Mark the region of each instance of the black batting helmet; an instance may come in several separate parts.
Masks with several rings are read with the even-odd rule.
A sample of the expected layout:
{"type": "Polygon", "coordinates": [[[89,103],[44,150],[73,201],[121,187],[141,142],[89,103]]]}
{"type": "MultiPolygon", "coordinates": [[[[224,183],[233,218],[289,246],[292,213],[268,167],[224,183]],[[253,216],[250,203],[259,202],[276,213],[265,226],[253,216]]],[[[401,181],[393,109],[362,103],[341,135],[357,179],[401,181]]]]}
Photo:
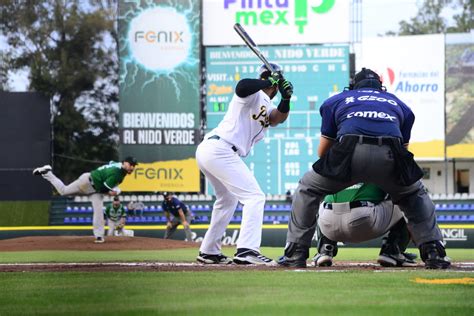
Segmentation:
{"type": "MultiPolygon", "coordinates": [[[[259,79],[267,79],[270,75],[271,73],[267,66],[264,63],[259,69],[258,74],[259,72],[259,79]]],[[[269,63],[273,68],[275,72],[280,73],[278,74],[283,75],[283,71],[282,67],[278,64],[274,63],[269,63]]]]}

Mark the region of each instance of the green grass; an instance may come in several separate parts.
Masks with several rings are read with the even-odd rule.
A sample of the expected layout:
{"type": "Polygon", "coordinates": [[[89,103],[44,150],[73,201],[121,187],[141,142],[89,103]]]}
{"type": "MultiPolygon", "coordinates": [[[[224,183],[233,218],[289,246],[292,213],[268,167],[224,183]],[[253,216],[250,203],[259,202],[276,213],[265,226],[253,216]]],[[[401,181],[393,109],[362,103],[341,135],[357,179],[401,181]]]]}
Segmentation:
{"type": "MultiPolygon", "coordinates": [[[[474,278],[474,273],[454,271],[398,270],[327,272],[313,268],[297,271],[282,269],[274,271],[256,271],[243,268],[236,271],[164,272],[42,272],[0,273],[0,315],[183,315],[392,315],[474,315],[474,285],[442,285],[413,283],[414,278],[440,279],[453,278],[474,278]]],[[[0,263],[29,262],[96,262],[119,261],[194,261],[198,249],[177,249],[154,251],[57,251],[0,252],[0,263]]],[[[375,261],[379,252],[377,248],[341,248],[337,257],[338,261],[351,260],[375,261]]],[[[474,261],[474,252],[470,249],[449,249],[449,255],[456,261],[474,261]]],[[[268,256],[275,258],[282,254],[283,248],[262,248],[262,252],[268,256]]],[[[234,248],[224,248],[226,255],[232,255],[234,248]]]]}
{"type": "Polygon", "coordinates": [[[0,226],[39,226],[48,225],[50,201],[0,201],[0,226]]]}
{"type": "Polygon", "coordinates": [[[474,285],[431,285],[412,283],[413,278],[452,278],[473,277],[468,273],[458,273],[422,271],[388,273],[358,272],[319,273],[315,272],[275,271],[240,271],[216,272],[181,272],[63,273],[4,273],[0,277],[0,315],[29,315],[33,314],[54,315],[237,315],[454,315],[474,315],[474,285]]]}
{"type": "MultiPolygon", "coordinates": [[[[198,252],[197,248],[182,249],[151,251],[39,251],[17,252],[0,252],[0,263],[40,262],[96,262],[135,261],[186,262],[193,262],[198,252]]],[[[335,260],[340,261],[348,260],[355,261],[376,261],[379,249],[375,248],[340,248],[339,252],[335,260]]],[[[471,249],[448,249],[448,255],[455,261],[474,261],[474,251],[471,249]]],[[[263,254],[272,258],[277,258],[283,254],[283,248],[277,248],[263,247],[261,250],[263,254]]],[[[224,253],[229,256],[233,256],[234,248],[224,248],[224,253]]],[[[417,249],[408,249],[409,252],[418,253],[417,249]]],[[[313,249],[310,256],[314,256],[315,249],[313,249]]]]}

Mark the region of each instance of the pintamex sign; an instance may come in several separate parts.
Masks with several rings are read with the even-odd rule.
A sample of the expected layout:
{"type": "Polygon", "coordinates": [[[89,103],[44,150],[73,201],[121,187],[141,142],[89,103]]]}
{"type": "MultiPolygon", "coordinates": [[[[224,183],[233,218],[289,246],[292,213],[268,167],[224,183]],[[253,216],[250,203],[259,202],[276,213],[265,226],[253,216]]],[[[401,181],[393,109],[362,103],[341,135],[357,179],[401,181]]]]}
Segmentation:
{"type": "Polygon", "coordinates": [[[235,23],[239,23],[252,33],[254,41],[261,44],[334,43],[349,42],[350,1],[344,0],[219,0],[203,0],[203,17],[204,45],[241,44],[232,34],[226,31],[235,23]]]}

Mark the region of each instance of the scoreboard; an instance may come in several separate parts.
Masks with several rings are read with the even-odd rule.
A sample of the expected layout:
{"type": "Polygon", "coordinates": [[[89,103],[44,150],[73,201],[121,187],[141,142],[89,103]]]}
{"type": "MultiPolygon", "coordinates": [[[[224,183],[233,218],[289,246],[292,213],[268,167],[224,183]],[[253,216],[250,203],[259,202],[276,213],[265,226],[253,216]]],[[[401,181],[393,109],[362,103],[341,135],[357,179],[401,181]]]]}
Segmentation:
{"type": "MultiPolygon", "coordinates": [[[[283,194],[288,190],[294,190],[303,174],[310,169],[313,163],[318,159],[317,150],[320,136],[321,118],[319,114],[319,107],[327,98],[342,91],[349,83],[349,46],[345,44],[332,45],[267,46],[259,48],[270,62],[276,62],[282,66],[285,78],[291,81],[294,87],[294,93],[291,100],[289,117],[283,124],[269,128],[265,138],[256,144],[248,156],[243,159],[255,176],[265,194],[283,194]]],[[[207,47],[205,67],[206,107],[206,133],[216,127],[222,119],[234,93],[235,86],[241,78],[257,78],[261,62],[247,47],[207,47]]],[[[206,183],[206,194],[213,194],[212,186],[206,183]]],[[[280,100],[278,95],[272,100],[276,107],[280,100]]]]}

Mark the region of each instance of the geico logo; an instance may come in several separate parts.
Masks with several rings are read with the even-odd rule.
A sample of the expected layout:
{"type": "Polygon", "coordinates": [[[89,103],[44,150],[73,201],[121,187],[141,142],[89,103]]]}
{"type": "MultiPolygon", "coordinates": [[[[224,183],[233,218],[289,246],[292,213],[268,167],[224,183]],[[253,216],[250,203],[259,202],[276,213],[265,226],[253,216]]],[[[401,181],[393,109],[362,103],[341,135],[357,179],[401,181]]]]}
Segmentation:
{"type": "Polygon", "coordinates": [[[140,40],[144,40],[151,43],[153,42],[160,43],[172,43],[183,42],[183,31],[158,31],[160,32],[150,31],[145,32],[143,31],[136,31],[134,37],[136,43],[140,40]]]}
{"type": "Polygon", "coordinates": [[[388,102],[388,103],[396,106],[398,105],[396,101],[389,99],[384,98],[376,96],[361,96],[357,98],[357,100],[366,101],[373,101],[384,102],[388,102]]]}
{"type": "Polygon", "coordinates": [[[145,168],[136,168],[134,172],[135,179],[141,176],[143,176],[149,179],[161,179],[170,180],[183,179],[182,173],[183,169],[169,168],[161,168],[157,169],[149,168],[143,169],[145,168]]]}
{"type": "Polygon", "coordinates": [[[352,112],[346,115],[348,116],[345,117],[349,118],[356,117],[371,118],[375,118],[386,119],[391,121],[395,121],[396,119],[396,117],[383,112],[371,111],[359,111],[355,112],[352,112]]]}

